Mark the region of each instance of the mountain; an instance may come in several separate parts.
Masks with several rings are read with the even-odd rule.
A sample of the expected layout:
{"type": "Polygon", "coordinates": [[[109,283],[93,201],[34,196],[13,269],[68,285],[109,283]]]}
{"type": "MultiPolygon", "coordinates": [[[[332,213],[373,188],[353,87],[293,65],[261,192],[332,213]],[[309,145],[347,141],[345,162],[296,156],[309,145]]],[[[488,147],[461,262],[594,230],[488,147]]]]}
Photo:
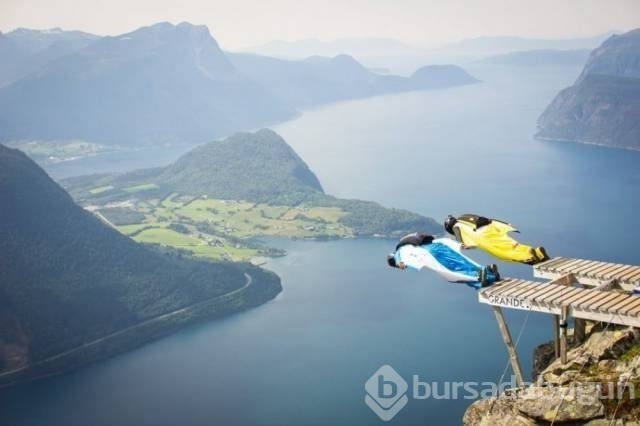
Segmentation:
{"type": "Polygon", "coordinates": [[[342,100],[360,98],[395,92],[441,88],[474,83],[478,81],[461,68],[454,66],[434,66],[424,67],[414,73],[410,78],[391,75],[380,75],[370,71],[349,55],[339,55],[331,58],[314,56],[298,61],[279,59],[251,54],[228,53],[230,60],[239,70],[288,103],[297,107],[304,107],[342,100]]]}
{"type": "Polygon", "coordinates": [[[245,48],[245,52],[287,59],[303,59],[312,56],[332,57],[344,54],[352,55],[360,59],[374,57],[378,57],[399,54],[419,54],[420,49],[398,40],[386,38],[375,38],[353,37],[351,38],[342,38],[331,41],[324,41],[316,39],[306,39],[291,41],[276,40],[256,46],[245,48]]]}
{"type": "Polygon", "coordinates": [[[349,229],[353,236],[371,236],[376,235],[399,236],[419,229],[426,232],[441,233],[441,226],[432,219],[403,210],[385,208],[376,203],[357,200],[341,200],[324,193],[315,175],[289,145],[273,130],[264,129],[253,133],[239,133],[220,141],[216,141],[197,147],[167,167],[143,170],[122,174],[82,176],[64,180],[63,184],[78,202],[91,205],[104,205],[112,203],[126,203],[132,199],[131,188],[149,188],[142,193],[135,193],[135,198],[162,199],[176,193],[187,198],[206,197],[213,199],[244,201],[279,206],[329,207],[341,210],[338,222],[349,229]],[[94,188],[110,188],[103,192],[94,188]]]}
{"type": "Polygon", "coordinates": [[[555,67],[560,66],[564,67],[571,66],[583,66],[589,56],[591,51],[586,49],[574,50],[541,49],[539,50],[532,50],[513,52],[487,57],[477,62],[482,64],[512,66],[519,67],[555,67]]]}
{"type": "Polygon", "coordinates": [[[264,129],[254,133],[238,133],[226,139],[203,145],[194,149],[163,170],[154,181],[175,191],[195,195],[207,195],[211,197],[226,199],[240,199],[272,202],[277,199],[287,198],[296,202],[316,193],[322,192],[322,188],[316,176],[296,153],[281,137],[271,130],[264,129]]]}
{"type": "Polygon", "coordinates": [[[351,55],[368,68],[392,69],[394,73],[408,75],[424,64],[452,64],[464,67],[471,62],[478,61],[490,55],[495,55],[518,51],[549,49],[558,50],[592,50],[613,33],[608,33],[592,37],[568,39],[535,39],[505,36],[471,38],[452,43],[437,45],[411,45],[398,40],[374,38],[350,38],[327,41],[308,39],[293,41],[274,41],[263,45],[247,48],[246,52],[293,60],[306,58],[313,55],[331,57],[343,54],[351,55]]]}
{"type": "Polygon", "coordinates": [[[592,52],[581,74],[574,85],[561,91],[541,115],[538,121],[538,130],[537,137],[544,139],[565,140],[617,147],[636,149],[640,149],[640,28],[618,36],[612,36],[592,52]]]}
{"type": "Polygon", "coordinates": [[[65,55],[81,49],[99,38],[99,36],[78,31],[64,31],[58,28],[46,30],[35,30],[20,28],[5,34],[0,33],[0,60],[3,65],[0,69],[0,87],[4,86],[38,70],[47,64],[65,55]]]}
{"type": "Polygon", "coordinates": [[[0,340],[0,385],[23,379],[59,372],[131,348],[195,320],[222,315],[262,303],[274,297],[281,289],[279,280],[274,274],[243,264],[198,262],[177,254],[163,254],[138,244],[102,223],[93,215],[76,205],[68,194],[23,153],[0,145],[0,195],[4,201],[0,214],[0,340]]]}
{"type": "Polygon", "coordinates": [[[236,70],[226,57],[205,27],[184,23],[175,26],[168,23],[160,23],[116,37],[103,37],[81,49],[51,62],[39,71],[0,89],[0,141],[27,139],[55,140],[68,139],[83,139],[99,143],[119,145],[176,142],[197,143],[244,128],[257,126],[291,117],[295,110],[280,102],[259,85],[236,70]]]}
{"type": "MultiPolygon", "coordinates": [[[[0,60],[7,64],[0,72],[0,142],[35,141],[49,143],[81,141],[106,147],[176,144],[198,144],[245,129],[256,128],[293,117],[299,108],[337,101],[410,90],[418,90],[472,83],[476,80],[461,70],[452,71],[446,84],[373,73],[347,54],[331,57],[313,56],[303,60],[292,61],[247,54],[225,54],[206,28],[184,22],[178,25],[160,23],[114,37],[100,37],[84,33],[58,30],[39,31],[23,29],[0,35],[0,60]]],[[[381,44],[392,50],[399,43],[388,40],[381,44]]],[[[350,45],[364,46],[363,41],[354,42],[350,45]]]]}
{"type": "Polygon", "coordinates": [[[493,54],[521,51],[536,50],[580,50],[587,49],[591,50],[599,45],[605,40],[615,33],[609,32],[598,36],[580,38],[560,39],[528,38],[508,36],[486,36],[466,39],[440,47],[438,50],[464,52],[479,52],[493,54]]]}

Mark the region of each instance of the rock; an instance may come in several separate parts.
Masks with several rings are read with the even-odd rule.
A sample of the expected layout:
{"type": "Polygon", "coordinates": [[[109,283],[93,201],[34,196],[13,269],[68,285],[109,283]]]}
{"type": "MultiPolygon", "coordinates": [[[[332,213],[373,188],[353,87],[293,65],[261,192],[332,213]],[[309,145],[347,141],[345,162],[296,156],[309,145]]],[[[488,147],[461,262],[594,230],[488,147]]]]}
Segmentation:
{"type": "Polygon", "coordinates": [[[599,331],[591,334],[583,346],[578,349],[590,355],[593,360],[598,360],[615,358],[627,351],[632,346],[639,341],[639,331],[629,327],[628,329],[599,331]]]}
{"type": "Polygon", "coordinates": [[[545,387],[531,387],[521,392],[515,403],[515,408],[524,415],[535,420],[549,422],[586,421],[604,416],[604,407],[598,398],[596,386],[590,385],[588,386],[571,388],[545,387]]]}
{"type": "Polygon", "coordinates": [[[470,406],[466,411],[463,418],[463,426],[534,426],[536,422],[514,411],[512,406],[513,401],[502,398],[491,398],[477,401],[470,406]]]}
{"type": "MultiPolygon", "coordinates": [[[[622,329],[609,326],[603,330],[601,326],[596,326],[589,331],[589,335],[583,344],[569,351],[566,364],[562,364],[559,359],[554,360],[540,372],[537,378],[537,384],[527,388],[506,392],[497,398],[478,401],[469,407],[463,418],[464,425],[527,425],[556,422],[574,425],[585,424],[592,426],[608,425],[611,420],[605,419],[605,404],[609,411],[611,391],[628,382],[632,384],[640,383],[640,355],[631,358],[629,349],[640,344],[640,331],[631,327],[622,329]]],[[[630,421],[640,419],[640,407],[625,407],[618,417],[623,417],[612,424],[622,426],[640,426],[637,421],[630,421]]],[[[537,363],[538,367],[544,363],[545,345],[541,345],[536,350],[537,363]]]]}
{"type": "Polygon", "coordinates": [[[615,360],[611,359],[605,359],[598,362],[598,366],[599,370],[607,372],[615,371],[616,367],[617,364],[615,360]]]}
{"type": "Polygon", "coordinates": [[[533,367],[532,376],[535,380],[543,370],[549,366],[555,359],[554,341],[549,342],[545,343],[538,346],[534,349],[533,362],[533,367]]]}

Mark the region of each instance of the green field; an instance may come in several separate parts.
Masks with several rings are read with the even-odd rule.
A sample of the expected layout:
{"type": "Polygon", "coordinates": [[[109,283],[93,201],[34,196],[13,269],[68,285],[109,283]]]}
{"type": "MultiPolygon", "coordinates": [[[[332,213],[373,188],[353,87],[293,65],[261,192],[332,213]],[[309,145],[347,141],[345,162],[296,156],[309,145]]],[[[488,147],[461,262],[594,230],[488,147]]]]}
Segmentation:
{"type": "Polygon", "coordinates": [[[151,183],[144,183],[146,184],[142,184],[129,187],[122,189],[127,192],[132,193],[149,190],[152,189],[156,189],[159,187],[155,184],[151,183]]]}
{"type": "MultiPolygon", "coordinates": [[[[277,236],[295,238],[330,238],[349,237],[353,235],[351,230],[337,221],[345,214],[340,208],[272,206],[247,202],[188,197],[172,194],[162,200],[154,199],[135,201],[133,209],[144,215],[144,220],[139,223],[118,226],[119,231],[141,243],[157,244],[187,250],[198,256],[212,259],[247,260],[260,255],[265,255],[264,248],[246,243],[247,237],[266,236],[277,236]]],[[[124,189],[135,192],[153,188],[152,183],[124,189]]]]}
{"type": "Polygon", "coordinates": [[[115,188],[111,185],[106,185],[100,187],[94,188],[89,191],[92,195],[97,195],[108,191],[113,189],[115,188]]]}

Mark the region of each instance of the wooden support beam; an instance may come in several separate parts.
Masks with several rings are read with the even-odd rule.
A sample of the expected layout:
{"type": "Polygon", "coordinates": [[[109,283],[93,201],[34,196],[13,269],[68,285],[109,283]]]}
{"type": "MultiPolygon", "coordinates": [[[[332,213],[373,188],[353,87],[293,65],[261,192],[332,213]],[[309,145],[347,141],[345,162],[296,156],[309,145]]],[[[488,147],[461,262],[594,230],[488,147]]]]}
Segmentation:
{"type": "Polygon", "coordinates": [[[585,328],[586,330],[586,320],[578,318],[574,318],[574,343],[578,344],[582,344],[584,342],[586,335],[585,328]]]}
{"type": "Polygon", "coordinates": [[[518,386],[524,386],[524,378],[515,346],[513,343],[512,338],[503,314],[501,308],[497,306],[492,306],[504,342],[509,352],[510,362],[516,378],[518,386]]]}
{"type": "Polygon", "coordinates": [[[553,319],[553,324],[554,346],[554,355],[556,359],[560,357],[560,343],[559,336],[560,320],[560,316],[558,315],[552,315],[553,319]]]}
{"type": "Polygon", "coordinates": [[[567,329],[568,307],[564,305],[561,310],[560,321],[559,325],[560,343],[560,358],[563,365],[567,363],[567,329]]]}

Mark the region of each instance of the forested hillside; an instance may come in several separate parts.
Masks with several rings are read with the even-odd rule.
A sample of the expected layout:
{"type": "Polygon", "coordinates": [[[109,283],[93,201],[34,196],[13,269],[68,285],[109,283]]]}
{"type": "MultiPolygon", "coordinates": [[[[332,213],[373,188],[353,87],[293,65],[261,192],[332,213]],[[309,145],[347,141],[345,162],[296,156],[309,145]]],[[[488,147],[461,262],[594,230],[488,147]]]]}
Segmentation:
{"type": "MultiPolygon", "coordinates": [[[[279,280],[274,274],[243,264],[199,262],[177,254],[163,254],[138,244],[102,223],[90,213],[77,206],[68,194],[23,153],[0,145],[0,196],[4,200],[0,215],[0,323],[0,371],[29,367],[46,358],[122,329],[173,311],[237,290],[247,284],[247,273],[252,279],[250,287],[210,315],[219,315],[262,303],[276,295],[281,289],[279,280]]],[[[141,335],[136,344],[142,344],[148,336],[141,335]]],[[[126,347],[112,347],[110,351],[122,351],[126,347]]]]}

